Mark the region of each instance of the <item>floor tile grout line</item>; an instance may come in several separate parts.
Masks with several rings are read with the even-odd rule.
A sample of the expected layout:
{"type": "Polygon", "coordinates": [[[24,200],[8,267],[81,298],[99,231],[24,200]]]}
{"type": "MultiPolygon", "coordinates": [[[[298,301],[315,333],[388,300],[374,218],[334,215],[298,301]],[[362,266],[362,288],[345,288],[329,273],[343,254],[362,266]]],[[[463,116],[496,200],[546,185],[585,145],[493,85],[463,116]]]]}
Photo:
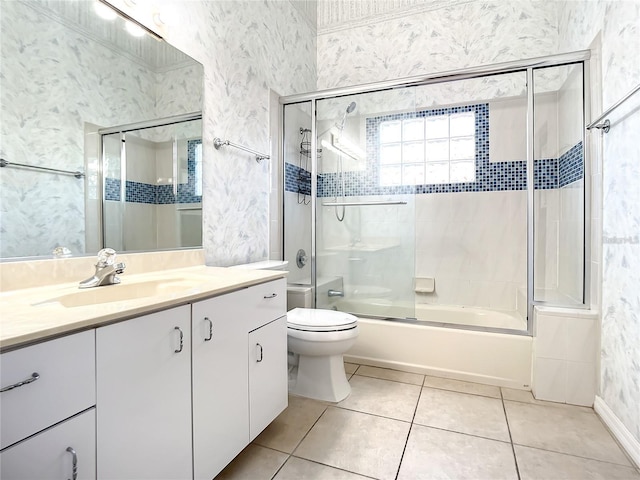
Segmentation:
{"type": "Polygon", "coordinates": [[[332,405],[326,405],[325,408],[315,421],[296,445],[292,450],[291,454],[289,455],[293,455],[315,426],[323,416],[324,416],[328,409],[332,405]]]}
{"type": "Polygon", "coordinates": [[[478,396],[486,398],[492,398],[498,400],[502,398],[500,397],[499,397],[487,395],[475,393],[459,391],[460,390],[453,390],[440,387],[437,387],[423,384],[423,388],[430,388],[436,390],[444,391],[463,394],[468,395],[478,396]]]}
{"type": "Polygon", "coordinates": [[[319,465],[325,466],[345,472],[360,476],[366,478],[370,478],[374,480],[379,480],[375,477],[372,477],[368,475],[348,470],[344,468],[338,467],[317,461],[302,457],[291,454],[291,457],[302,460],[307,461],[319,465]]]}
{"type": "Polygon", "coordinates": [[[501,440],[484,436],[453,430],[448,429],[414,422],[413,425],[445,432],[453,433],[458,435],[462,435],[485,440],[497,442],[505,444],[510,444],[511,442],[507,440],[501,440]]]}
{"type": "MultiPolygon", "coordinates": [[[[273,480],[291,457],[293,456],[293,454],[308,435],[309,433],[328,409],[329,405],[326,405],[323,411],[316,420],[307,431],[300,441],[296,444],[291,453],[285,452],[281,452],[287,454],[288,456],[287,458],[271,478],[273,480]]],[[[279,450],[271,448],[275,451],[279,451],[279,450]]],[[[269,446],[264,448],[270,448],[269,446]]],[[[300,458],[299,456],[295,458],[300,458]]]]}
{"type": "Polygon", "coordinates": [[[518,446],[546,452],[553,453],[586,460],[590,460],[611,465],[622,467],[627,467],[636,470],[636,467],[632,464],[624,465],[616,462],[604,460],[596,458],[583,456],[556,450],[552,450],[524,444],[520,443],[514,443],[514,446],[518,446]]]}
{"type": "Polygon", "coordinates": [[[387,378],[375,377],[375,376],[359,374],[358,373],[354,373],[351,377],[356,376],[356,375],[360,377],[369,378],[397,383],[405,384],[407,385],[422,386],[422,384],[406,382],[387,378]]]}
{"type": "Polygon", "coordinates": [[[356,410],[352,408],[346,408],[337,404],[335,405],[330,405],[336,408],[351,412],[358,413],[362,414],[376,417],[400,422],[405,423],[409,423],[410,425],[411,421],[409,420],[404,420],[387,416],[382,415],[363,411],[359,410],[356,410]]]}
{"type": "Polygon", "coordinates": [[[521,477],[519,469],[518,460],[516,455],[515,448],[509,422],[508,415],[507,415],[504,397],[501,388],[499,388],[501,402],[509,436],[510,443],[517,475],[518,480],[521,480],[521,477]]]}
{"type": "MultiPolygon", "coordinates": [[[[420,401],[422,392],[424,387],[421,387],[419,391],[418,397],[416,403],[410,425],[407,435],[402,453],[400,459],[395,477],[395,480],[399,479],[398,478],[408,443],[413,427],[415,418],[420,401]]],[[[426,376],[423,379],[423,385],[425,380],[426,376]]]]}

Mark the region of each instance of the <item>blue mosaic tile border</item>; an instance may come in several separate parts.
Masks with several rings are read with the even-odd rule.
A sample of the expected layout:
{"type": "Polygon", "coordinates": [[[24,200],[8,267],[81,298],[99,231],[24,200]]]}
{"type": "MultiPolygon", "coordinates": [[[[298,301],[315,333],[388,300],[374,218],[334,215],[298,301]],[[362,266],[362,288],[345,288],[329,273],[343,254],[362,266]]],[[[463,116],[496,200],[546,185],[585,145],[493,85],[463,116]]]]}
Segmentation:
{"type": "Polygon", "coordinates": [[[583,178],[584,178],[584,166],[583,147],[582,142],[580,142],[558,158],[559,179],[558,183],[559,187],[563,187],[583,178]]]}
{"type": "MultiPolygon", "coordinates": [[[[345,196],[444,193],[523,190],[527,189],[526,161],[490,162],[489,155],[489,104],[470,105],[381,116],[367,119],[366,127],[367,137],[367,170],[363,172],[344,172],[345,196]],[[475,182],[440,184],[387,186],[379,186],[379,126],[382,121],[432,116],[471,111],[476,113],[476,178],[475,182]]],[[[584,173],[584,163],[582,141],[558,159],[551,158],[534,160],[534,189],[552,189],[564,186],[582,177],[584,173]]],[[[318,175],[318,197],[334,197],[341,193],[341,186],[335,173],[318,175]]],[[[297,192],[306,187],[307,179],[300,176],[299,167],[286,163],[285,168],[285,183],[287,191],[297,192]]]]}
{"type": "Polygon", "coordinates": [[[311,173],[295,165],[285,162],[285,191],[303,194],[304,195],[311,195],[311,173]]]}
{"type": "MultiPolygon", "coordinates": [[[[195,157],[196,146],[202,143],[200,139],[187,141],[187,168],[188,178],[187,183],[178,184],[176,196],[173,191],[173,185],[170,184],[156,185],[126,180],[125,195],[126,202],[136,203],[157,204],[192,203],[200,203],[203,196],[195,194],[196,186],[196,155],[195,157]]],[[[120,201],[121,180],[114,178],[105,178],[105,200],[116,201],[120,201]]]]}

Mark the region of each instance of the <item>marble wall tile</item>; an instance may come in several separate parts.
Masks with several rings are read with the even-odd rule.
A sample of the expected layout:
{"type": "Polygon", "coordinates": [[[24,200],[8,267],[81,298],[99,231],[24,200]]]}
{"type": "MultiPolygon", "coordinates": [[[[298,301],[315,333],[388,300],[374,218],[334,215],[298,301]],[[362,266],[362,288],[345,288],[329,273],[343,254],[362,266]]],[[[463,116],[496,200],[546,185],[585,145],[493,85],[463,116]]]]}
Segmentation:
{"type": "MultiPolygon", "coordinates": [[[[3,111],[1,153],[9,161],[73,170],[84,170],[84,129],[87,122],[100,126],[110,126],[200,110],[202,102],[201,66],[192,64],[157,71],[92,39],[79,27],[71,27],[68,21],[47,10],[45,2],[35,0],[30,2],[2,2],[3,49],[2,107],[3,111]]],[[[86,226],[97,226],[90,212],[85,212],[85,181],[66,176],[24,170],[4,169],[0,174],[0,202],[2,206],[0,257],[47,255],[57,245],[67,246],[75,255],[85,253],[86,226]]]]}
{"type": "MultiPolygon", "coordinates": [[[[267,162],[257,164],[252,156],[231,148],[213,149],[212,138],[219,137],[265,152],[271,151],[270,144],[278,140],[269,136],[269,89],[284,95],[314,90],[316,79],[315,55],[316,45],[315,33],[299,9],[288,2],[269,1],[265,2],[207,1],[175,2],[164,0],[155,4],[162,17],[170,20],[166,27],[165,37],[169,42],[201,62],[205,71],[204,106],[203,233],[207,265],[231,265],[267,259],[269,251],[269,166],[267,162]]],[[[125,6],[139,20],[153,28],[152,14],[142,8],[136,12],[125,6]]]]}
{"type": "MultiPolygon", "coordinates": [[[[640,347],[637,340],[640,336],[640,298],[638,294],[640,282],[640,246],[637,241],[640,230],[640,150],[635,137],[640,128],[639,99],[637,94],[616,114],[612,114],[610,119],[614,125],[608,134],[603,135],[602,184],[602,277],[598,279],[602,286],[601,310],[602,314],[599,394],[636,440],[640,441],[640,360],[640,347]]],[[[640,3],[636,1],[569,1],[560,3],[559,14],[560,35],[559,50],[564,51],[587,48],[597,34],[601,34],[602,56],[602,104],[604,110],[616,102],[640,81],[640,65],[637,61],[640,50],[640,31],[638,27],[640,16],[640,3]]],[[[592,132],[591,136],[601,136],[601,132],[592,132]]],[[[594,117],[600,112],[592,112],[594,117]]]]}
{"type": "Polygon", "coordinates": [[[376,16],[365,24],[357,24],[349,28],[323,33],[319,30],[318,41],[318,89],[358,84],[407,76],[456,69],[464,67],[533,57],[555,53],[557,40],[557,10],[554,2],[524,1],[520,2],[480,1],[476,2],[454,2],[443,8],[412,13],[404,16],[376,16]]]}
{"type": "MultiPolygon", "coordinates": [[[[1,155],[9,161],[72,170],[83,170],[84,122],[105,126],[153,118],[154,101],[153,96],[154,75],[145,68],[88,39],[81,34],[42,14],[27,2],[2,2],[2,98],[1,155]],[[96,109],[88,107],[96,104],[103,107],[96,109]],[[93,85],[101,85],[97,92],[93,85]]],[[[0,202],[2,210],[0,256],[47,255],[56,245],[65,245],[75,254],[84,253],[85,228],[84,211],[84,181],[68,176],[14,169],[3,169],[0,180],[0,202]]]]}

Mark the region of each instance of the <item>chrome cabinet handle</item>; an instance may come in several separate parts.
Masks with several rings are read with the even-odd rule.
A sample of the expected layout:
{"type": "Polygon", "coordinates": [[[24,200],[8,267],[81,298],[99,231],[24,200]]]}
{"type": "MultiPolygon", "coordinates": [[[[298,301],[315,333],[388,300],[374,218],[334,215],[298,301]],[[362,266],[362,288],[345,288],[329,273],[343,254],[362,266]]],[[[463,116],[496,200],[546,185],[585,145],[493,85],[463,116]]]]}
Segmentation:
{"type": "Polygon", "coordinates": [[[178,330],[180,336],[180,340],[179,349],[174,350],[175,353],[179,353],[182,352],[183,348],[183,333],[180,327],[177,326],[173,329],[178,330]]]}
{"type": "Polygon", "coordinates": [[[277,297],[277,293],[273,293],[270,295],[264,295],[263,299],[268,299],[277,297]]]}
{"type": "Polygon", "coordinates": [[[77,454],[75,450],[71,447],[67,447],[66,451],[72,454],[72,476],[70,480],[77,480],[77,470],[78,472],[77,463],[77,454]]]}
{"type": "Polygon", "coordinates": [[[211,319],[207,317],[205,317],[204,320],[209,323],[209,334],[208,338],[205,338],[204,341],[208,341],[212,340],[213,332],[213,323],[211,319]]]}
{"type": "Polygon", "coordinates": [[[35,373],[32,373],[31,377],[27,379],[0,389],[0,393],[8,391],[31,383],[34,382],[40,378],[40,376],[37,372],[33,372],[35,373]]]}
{"type": "Polygon", "coordinates": [[[258,342],[256,345],[259,349],[259,357],[257,360],[258,364],[259,363],[263,361],[263,348],[258,342]]]}

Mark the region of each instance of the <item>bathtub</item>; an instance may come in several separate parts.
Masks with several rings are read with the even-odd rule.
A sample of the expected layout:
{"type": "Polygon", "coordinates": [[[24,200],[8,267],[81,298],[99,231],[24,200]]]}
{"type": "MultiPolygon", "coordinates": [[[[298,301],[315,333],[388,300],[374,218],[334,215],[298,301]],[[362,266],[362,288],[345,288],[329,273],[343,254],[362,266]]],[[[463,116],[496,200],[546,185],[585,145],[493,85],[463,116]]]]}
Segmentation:
{"type": "Polygon", "coordinates": [[[421,322],[429,322],[432,326],[461,325],[516,330],[522,331],[527,329],[526,321],[518,311],[505,311],[493,310],[475,307],[438,305],[428,304],[412,304],[408,302],[400,302],[383,299],[367,298],[369,299],[343,299],[338,304],[339,310],[367,316],[397,318],[412,318],[421,322]]]}
{"type": "Polygon", "coordinates": [[[397,369],[405,371],[473,382],[527,390],[531,389],[532,351],[532,337],[525,335],[518,335],[433,326],[416,322],[406,323],[359,317],[359,336],[357,342],[345,355],[345,361],[374,366],[397,369]]]}

